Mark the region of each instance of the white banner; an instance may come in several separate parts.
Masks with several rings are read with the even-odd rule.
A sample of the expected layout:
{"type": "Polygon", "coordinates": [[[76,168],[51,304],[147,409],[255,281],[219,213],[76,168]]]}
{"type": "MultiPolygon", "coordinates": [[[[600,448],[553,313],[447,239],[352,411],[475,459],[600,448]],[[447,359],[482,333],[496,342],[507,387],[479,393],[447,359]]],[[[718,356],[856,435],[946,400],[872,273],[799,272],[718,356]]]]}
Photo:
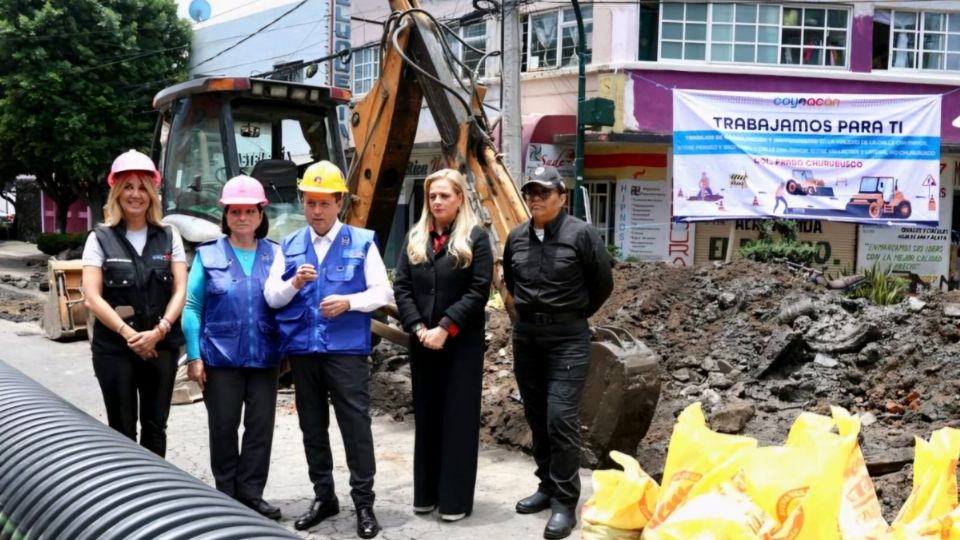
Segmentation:
{"type": "Polygon", "coordinates": [[[940,165],[941,172],[936,190],[940,206],[940,228],[860,226],[857,266],[858,271],[868,270],[875,264],[881,268],[900,273],[913,273],[926,281],[938,285],[940,276],[949,281],[951,262],[951,222],[955,179],[960,162],[955,156],[944,156],[940,165]]]}
{"type": "Polygon", "coordinates": [[[934,226],[938,224],[941,96],[760,93],[745,93],[674,90],[674,217],[683,220],[708,220],[770,216],[870,223],[908,223],[934,226]]]}

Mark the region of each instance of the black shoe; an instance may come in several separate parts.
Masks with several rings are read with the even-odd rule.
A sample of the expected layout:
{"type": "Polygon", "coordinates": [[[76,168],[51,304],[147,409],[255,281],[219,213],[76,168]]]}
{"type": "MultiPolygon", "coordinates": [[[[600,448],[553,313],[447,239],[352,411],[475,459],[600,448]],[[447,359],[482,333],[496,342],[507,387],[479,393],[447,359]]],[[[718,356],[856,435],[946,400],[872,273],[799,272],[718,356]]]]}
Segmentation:
{"type": "Polygon", "coordinates": [[[555,508],[545,527],[544,534],[544,538],[550,540],[556,540],[565,538],[569,536],[576,524],[575,509],[563,508],[564,509],[555,508]]]}
{"type": "Polygon", "coordinates": [[[297,518],[294,524],[295,529],[300,530],[306,530],[320,523],[325,519],[339,513],[339,505],[338,500],[335,496],[326,500],[318,498],[314,500],[306,513],[297,518]]]}
{"type": "Polygon", "coordinates": [[[240,499],[240,502],[265,517],[272,520],[279,520],[281,517],[281,510],[278,508],[268,503],[261,498],[257,498],[255,499],[240,499]]]}
{"type": "Polygon", "coordinates": [[[357,534],[360,538],[367,539],[374,538],[380,531],[380,527],[376,517],[371,507],[361,507],[357,509],[357,534]]]}
{"type": "Polygon", "coordinates": [[[516,507],[516,512],[520,514],[532,514],[542,511],[551,507],[551,500],[550,496],[540,491],[537,491],[532,495],[517,502],[516,507]]]}

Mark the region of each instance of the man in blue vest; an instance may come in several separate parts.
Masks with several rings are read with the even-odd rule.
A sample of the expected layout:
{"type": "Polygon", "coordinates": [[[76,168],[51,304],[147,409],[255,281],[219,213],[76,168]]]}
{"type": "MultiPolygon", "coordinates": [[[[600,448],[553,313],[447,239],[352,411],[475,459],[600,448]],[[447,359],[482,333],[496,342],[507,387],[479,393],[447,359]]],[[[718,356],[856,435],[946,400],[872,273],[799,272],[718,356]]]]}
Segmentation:
{"type": "Polygon", "coordinates": [[[344,443],[350,476],[351,496],[357,511],[357,533],[360,538],[374,538],[381,529],[373,512],[375,463],[369,411],[369,369],[367,358],[371,351],[371,312],[390,302],[393,293],[373,232],[343,224],[338,219],[347,188],[341,169],[327,160],[309,166],[297,186],[304,196],[304,212],[309,225],[285,238],[270,270],[264,292],[267,304],[279,310],[276,317],[280,333],[282,355],[291,359],[297,407],[311,482],[314,486],[315,498],[308,511],[295,521],[296,530],[307,530],[339,512],[339,504],[334,490],[332,457],[328,438],[329,412],[328,398],[333,405],[344,443]]]}

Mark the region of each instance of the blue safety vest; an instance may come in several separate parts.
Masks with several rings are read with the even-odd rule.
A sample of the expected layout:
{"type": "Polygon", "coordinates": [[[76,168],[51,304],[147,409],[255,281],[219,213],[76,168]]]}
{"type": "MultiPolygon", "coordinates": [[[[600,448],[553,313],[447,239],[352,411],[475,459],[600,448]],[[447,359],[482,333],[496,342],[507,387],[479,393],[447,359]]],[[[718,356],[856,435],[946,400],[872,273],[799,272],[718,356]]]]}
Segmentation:
{"type": "Polygon", "coordinates": [[[206,280],[200,341],[201,358],[208,367],[272,368],[280,364],[281,357],[279,351],[279,335],[274,317],[274,312],[265,301],[263,293],[264,285],[274,258],[274,243],[265,239],[258,240],[254,264],[250,276],[245,275],[240,263],[226,237],[198,245],[197,254],[202,260],[206,280]]]}
{"type": "Polygon", "coordinates": [[[301,264],[310,263],[317,268],[318,276],[316,280],[305,285],[288,304],[278,311],[277,320],[281,337],[281,352],[285,355],[305,355],[323,353],[350,355],[369,355],[371,351],[371,314],[362,312],[347,311],[334,318],[325,317],[319,307],[322,299],[330,295],[348,295],[366,290],[365,261],[370,246],[376,241],[374,231],[349,226],[344,224],[325,256],[323,262],[319,264],[308,227],[288,235],[280,245],[285,259],[284,280],[290,279],[301,264]]]}

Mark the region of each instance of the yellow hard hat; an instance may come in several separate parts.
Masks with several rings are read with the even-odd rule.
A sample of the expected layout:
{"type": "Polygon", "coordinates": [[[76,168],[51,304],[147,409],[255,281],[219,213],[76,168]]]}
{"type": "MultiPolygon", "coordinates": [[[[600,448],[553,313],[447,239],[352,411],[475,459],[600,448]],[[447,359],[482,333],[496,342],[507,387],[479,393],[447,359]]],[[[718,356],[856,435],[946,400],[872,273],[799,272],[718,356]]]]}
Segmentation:
{"type": "Polygon", "coordinates": [[[348,191],[344,177],[339,167],[329,161],[323,160],[310,165],[305,171],[303,177],[298,184],[299,191],[314,193],[347,193],[348,191]]]}

